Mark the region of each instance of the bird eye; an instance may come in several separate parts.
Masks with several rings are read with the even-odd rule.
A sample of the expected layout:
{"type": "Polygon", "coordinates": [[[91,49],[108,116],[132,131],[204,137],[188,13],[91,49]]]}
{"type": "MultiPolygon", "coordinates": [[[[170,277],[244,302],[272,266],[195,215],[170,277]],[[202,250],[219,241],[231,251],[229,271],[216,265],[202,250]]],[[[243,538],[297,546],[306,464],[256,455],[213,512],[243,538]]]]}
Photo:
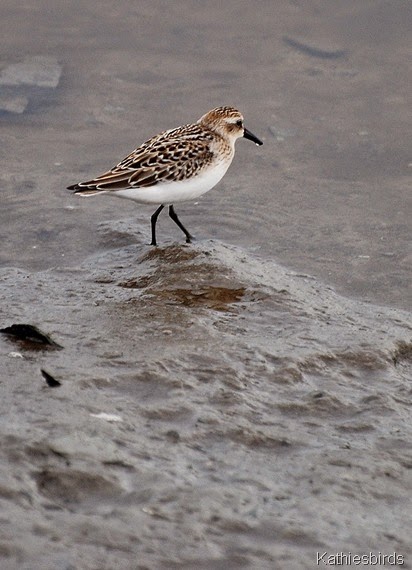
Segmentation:
{"type": "Polygon", "coordinates": [[[236,121],[236,125],[239,127],[243,127],[243,121],[239,119],[239,120],[236,121]]]}

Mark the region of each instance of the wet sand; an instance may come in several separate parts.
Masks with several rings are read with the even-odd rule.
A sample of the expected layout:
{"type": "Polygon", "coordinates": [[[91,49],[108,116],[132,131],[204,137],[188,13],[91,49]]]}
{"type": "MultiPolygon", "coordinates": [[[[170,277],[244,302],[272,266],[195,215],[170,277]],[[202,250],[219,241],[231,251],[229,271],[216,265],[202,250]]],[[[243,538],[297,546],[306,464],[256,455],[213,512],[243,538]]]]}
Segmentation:
{"type": "Polygon", "coordinates": [[[412,16],[408,2],[258,2],[181,2],[169,5],[159,2],[87,2],[80,11],[71,3],[28,2],[23,6],[4,0],[0,25],[4,47],[0,70],[2,189],[0,216],[0,329],[19,322],[35,325],[63,347],[48,348],[0,334],[2,404],[0,430],[0,567],[5,570],[72,569],[268,568],[303,569],[316,567],[316,552],[399,553],[410,569],[411,420],[410,380],[412,376],[410,142],[408,23],[412,16]],[[179,216],[198,240],[189,246],[166,215],[158,219],[159,249],[148,247],[151,208],[112,198],[76,199],[64,187],[105,170],[146,138],[164,129],[195,120],[208,109],[221,104],[236,104],[245,115],[247,127],[264,140],[262,149],[240,140],[233,165],[220,185],[197,202],[179,205],[179,216]],[[41,369],[62,383],[49,387],[41,369]]]}

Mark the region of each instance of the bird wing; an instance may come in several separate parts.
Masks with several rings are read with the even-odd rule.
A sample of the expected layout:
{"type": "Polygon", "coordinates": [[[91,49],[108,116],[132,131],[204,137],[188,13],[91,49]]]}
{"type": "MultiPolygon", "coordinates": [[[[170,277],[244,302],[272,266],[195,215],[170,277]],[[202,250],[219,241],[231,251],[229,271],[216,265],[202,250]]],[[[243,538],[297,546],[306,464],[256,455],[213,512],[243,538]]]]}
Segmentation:
{"type": "Polygon", "coordinates": [[[212,138],[199,130],[199,125],[189,125],[168,131],[166,131],[150,139],[134,150],[112,169],[94,179],[77,184],[68,188],[80,193],[91,194],[101,191],[114,191],[128,188],[153,186],[161,182],[165,183],[187,179],[195,175],[213,160],[213,153],[210,148],[212,138]]]}

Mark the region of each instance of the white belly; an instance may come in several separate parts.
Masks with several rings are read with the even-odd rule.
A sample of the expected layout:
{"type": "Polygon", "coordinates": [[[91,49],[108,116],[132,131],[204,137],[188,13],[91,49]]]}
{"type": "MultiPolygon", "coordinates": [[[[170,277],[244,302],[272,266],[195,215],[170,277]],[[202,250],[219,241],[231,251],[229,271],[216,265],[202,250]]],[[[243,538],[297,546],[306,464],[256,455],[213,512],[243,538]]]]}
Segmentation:
{"type": "Polygon", "coordinates": [[[198,175],[188,180],[173,182],[159,183],[153,186],[145,188],[132,188],[108,192],[109,194],[124,198],[130,199],[140,203],[155,204],[171,204],[195,199],[212,189],[222,178],[226,172],[232,160],[222,162],[212,168],[207,169],[198,175]]]}

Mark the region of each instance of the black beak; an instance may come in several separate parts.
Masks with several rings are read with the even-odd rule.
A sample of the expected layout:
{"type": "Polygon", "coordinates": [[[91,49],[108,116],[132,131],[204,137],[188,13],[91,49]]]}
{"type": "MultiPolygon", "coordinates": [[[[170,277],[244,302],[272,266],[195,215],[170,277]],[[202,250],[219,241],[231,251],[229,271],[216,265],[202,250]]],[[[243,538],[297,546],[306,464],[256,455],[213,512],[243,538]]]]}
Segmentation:
{"type": "Polygon", "coordinates": [[[263,142],[259,139],[247,129],[245,127],[244,130],[244,135],[243,133],[244,138],[248,139],[252,141],[257,145],[259,146],[263,145],[263,142]]]}

